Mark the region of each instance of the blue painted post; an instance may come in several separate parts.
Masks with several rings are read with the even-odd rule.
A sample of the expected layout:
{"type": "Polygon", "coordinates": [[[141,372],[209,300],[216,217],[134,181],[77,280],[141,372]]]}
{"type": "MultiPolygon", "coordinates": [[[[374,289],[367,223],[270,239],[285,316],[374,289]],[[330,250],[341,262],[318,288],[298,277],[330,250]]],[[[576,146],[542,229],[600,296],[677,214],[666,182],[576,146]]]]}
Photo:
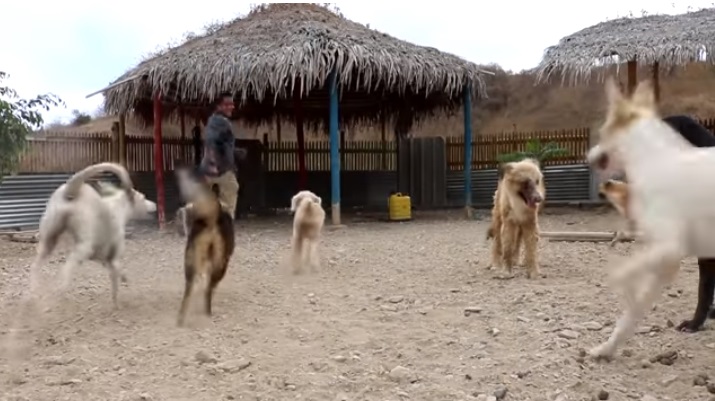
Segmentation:
{"type": "Polygon", "coordinates": [[[329,111],[330,159],[331,183],[331,213],[333,225],[341,225],[340,200],[341,189],[340,186],[340,161],[339,148],[340,140],[338,122],[339,100],[337,84],[337,74],[335,69],[329,74],[329,92],[330,96],[329,111]]]}
{"type": "Polygon", "coordinates": [[[472,193],[471,177],[472,163],[472,124],[471,113],[472,109],[471,88],[471,84],[465,84],[463,91],[464,117],[464,192],[465,210],[467,214],[467,217],[471,217],[472,193]]]}

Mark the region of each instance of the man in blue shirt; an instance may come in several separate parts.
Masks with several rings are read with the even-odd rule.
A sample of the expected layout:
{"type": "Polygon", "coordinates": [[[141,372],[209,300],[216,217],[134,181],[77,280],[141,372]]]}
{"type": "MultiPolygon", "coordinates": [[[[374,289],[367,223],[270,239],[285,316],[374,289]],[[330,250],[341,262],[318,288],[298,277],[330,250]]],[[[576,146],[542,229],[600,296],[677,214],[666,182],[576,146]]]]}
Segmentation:
{"type": "Polygon", "coordinates": [[[235,171],[235,139],[229,118],[232,114],[234,107],[233,94],[225,92],[220,94],[215,103],[215,110],[208,120],[205,128],[204,153],[199,169],[206,178],[209,185],[217,184],[219,189],[219,200],[224,203],[233,219],[235,215],[239,186],[235,171]]]}

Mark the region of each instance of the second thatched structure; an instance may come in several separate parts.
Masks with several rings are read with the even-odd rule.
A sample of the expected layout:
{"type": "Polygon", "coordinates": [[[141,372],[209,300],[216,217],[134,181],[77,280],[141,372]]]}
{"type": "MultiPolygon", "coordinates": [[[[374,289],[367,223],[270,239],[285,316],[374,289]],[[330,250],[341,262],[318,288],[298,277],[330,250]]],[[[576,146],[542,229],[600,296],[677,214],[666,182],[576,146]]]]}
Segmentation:
{"type": "Polygon", "coordinates": [[[537,82],[547,81],[554,75],[561,75],[562,82],[572,84],[587,83],[597,70],[596,78],[602,80],[605,75],[605,66],[628,62],[628,87],[632,92],[637,80],[636,74],[638,65],[651,66],[656,90],[656,96],[660,96],[658,80],[660,68],[669,69],[686,65],[691,62],[702,61],[713,62],[715,54],[715,8],[708,8],[699,11],[676,15],[653,15],[636,18],[621,18],[597,24],[562,38],[557,45],[547,48],[543,58],[536,70],[537,82]]]}

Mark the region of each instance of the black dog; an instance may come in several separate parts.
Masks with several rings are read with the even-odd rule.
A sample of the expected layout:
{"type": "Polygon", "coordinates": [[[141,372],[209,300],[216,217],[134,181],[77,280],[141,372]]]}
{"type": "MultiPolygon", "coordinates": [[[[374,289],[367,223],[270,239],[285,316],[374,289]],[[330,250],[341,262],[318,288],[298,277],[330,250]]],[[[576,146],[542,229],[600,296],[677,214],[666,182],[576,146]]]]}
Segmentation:
{"type": "MultiPolygon", "coordinates": [[[[677,327],[678,330],[685,332],[694,332],[700,329],[708,317],[715,318],[715,310],[711,310],[715,288],[715,259],[698,258],[699,274],[698,299],[696,310],[692,319],[681,322],[677,327]]],[[[662,119],[678,132],[689,142],[694,146],[699,147],[715,147],[715,135],[692,118],[680,115],[676,115],[662,119]]]]}

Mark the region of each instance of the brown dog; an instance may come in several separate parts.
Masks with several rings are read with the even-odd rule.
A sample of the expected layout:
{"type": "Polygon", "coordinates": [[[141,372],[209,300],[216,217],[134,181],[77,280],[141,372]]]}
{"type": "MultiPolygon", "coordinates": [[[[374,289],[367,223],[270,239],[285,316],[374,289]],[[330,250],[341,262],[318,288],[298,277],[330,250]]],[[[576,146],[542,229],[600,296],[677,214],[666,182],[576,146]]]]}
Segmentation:
{"type": "Polygon", "coordinates": [[[636,230],[635,223],[629,211],[629,197],[628,184],[622,181],[611,179],[599,184],[599,192],[605,196],[607,200],[611,203],[621,216],[623,216],[627,221],[627,231],[617,231],[616,235],[610,245],[613,246],[622,239],[629,236],[629,234],[634,235],[636,230]]]}
{"type": "Polygon", "coordinates": [[[234,226],[232,216],[222,206],[218,199],[217,188],[209,189],[206,185],[202,185],[192,196],[191,219],[191,225],[187,237],[187,242],[185,250],[185,277],[186,281],[184,294],[181,304],[177,324],[182,327],[192,293],[197,289],[203,292],[205,299],[204,311],[207,316],[211,316],[211,306],[213,292],[226,273],[227,267],[235,247],[234,226]]]}
{"type": "Polygon", "coordinates": [[[518,162],[507,163],[502,167],[500,180],[494,195],[494,205],[492,211],[492,224],[487,233],[487,239],[493,238],[491,261],[491,266],[496,267],[504,266],[510,275],[523,241],[525,248],[524,266],[526,266],[528,278],[533,278],[539,275],[539,269],[537,257],[537,245],[539,237],[538,214],[545,198],[545,190],[542,173],[537,162],[531,159],[526,159],[518,162]]]}

